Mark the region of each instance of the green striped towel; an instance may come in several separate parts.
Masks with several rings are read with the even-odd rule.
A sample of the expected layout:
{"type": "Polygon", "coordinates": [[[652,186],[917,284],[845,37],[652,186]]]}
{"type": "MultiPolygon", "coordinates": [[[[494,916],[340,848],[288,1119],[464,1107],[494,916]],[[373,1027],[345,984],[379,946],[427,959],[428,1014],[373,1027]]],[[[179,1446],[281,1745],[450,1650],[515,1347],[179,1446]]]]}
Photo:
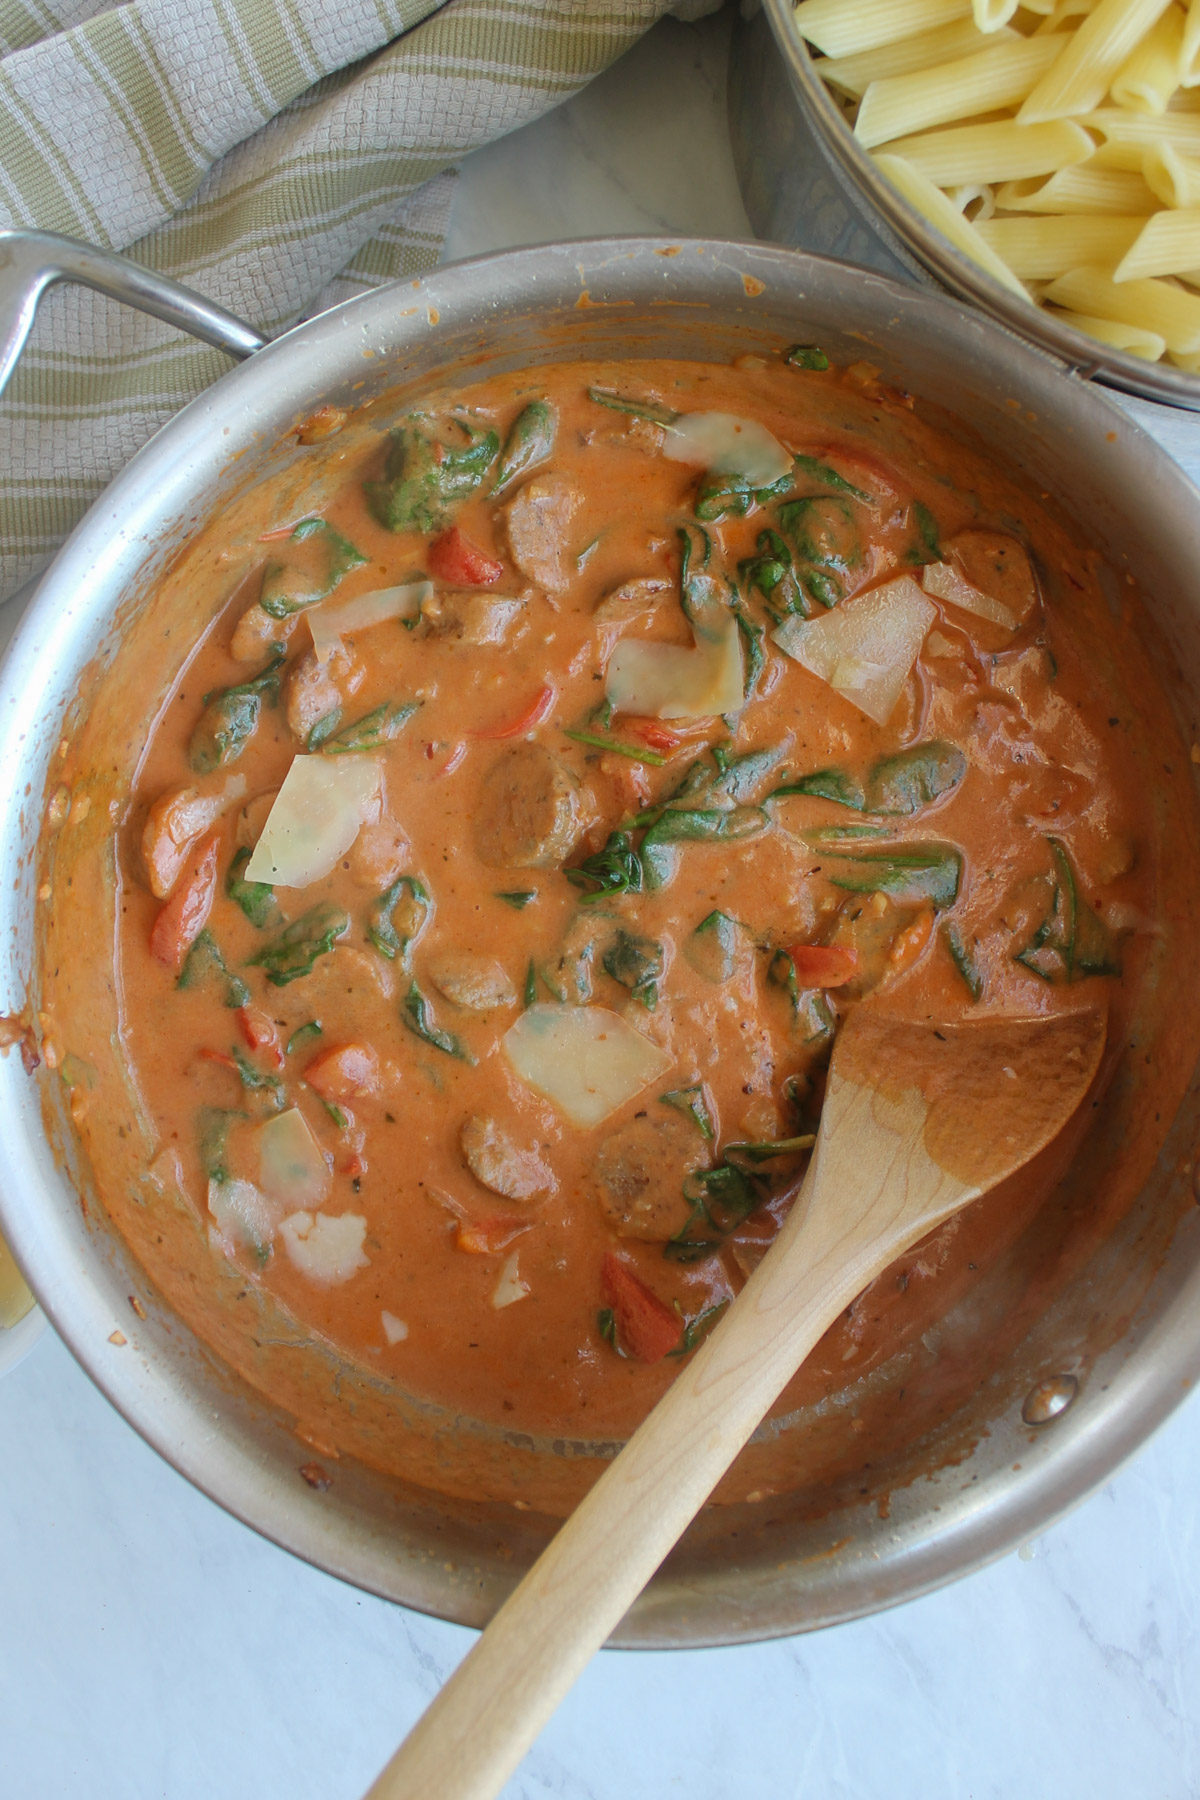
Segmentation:
{"type": "MultiPolygon", "coordinates": [[[[439,260],[458,162],[467,152],[526,123],[577,91],[629,47],[667,7],[667,0],[450,0],[438,10],[435,0],[128,0],[0,0],[0,225],[53,229],[118,251],[192,286],[271,333],[366,288],[430,268],[439,260]]],[[[172,413],[230,366],[228,357],[85,289],[65,285],[48,295],[19,369],[0,405],[0,598],[11,594],[46,562],[68,530],[126,460],[172,413]]],[[[693,17],[709,7],[686,2],[672,9],[693,17]]]]}

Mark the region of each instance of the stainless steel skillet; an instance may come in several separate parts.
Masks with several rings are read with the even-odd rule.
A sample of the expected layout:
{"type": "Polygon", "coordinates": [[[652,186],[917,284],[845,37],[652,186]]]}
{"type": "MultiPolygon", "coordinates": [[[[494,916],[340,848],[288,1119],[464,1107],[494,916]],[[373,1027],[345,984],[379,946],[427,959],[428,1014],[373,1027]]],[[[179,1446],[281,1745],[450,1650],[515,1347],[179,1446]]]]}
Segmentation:
{"type": "MultiPolygon", "coordinates": [[[[164,428],[101,497],[45,575],[0,675],[0,838],[13,879],[0,892],[0,1011],[38,1010],[37,837],[58,743],[80,713],[80,682],[118,647],[157,576],[230,491],[298,454],[290,430],[316,406],[563,357],[727,356],[817,339],[839,360],[870,359],[891,381],[944,408],[1057,499],[1121,576],[1130,570],[1149,598],[1160,638],[1164,690],[1190,732],[1200,683],[1200,498],[1168,457],[1102,397],[1048,359],[955,304],[819,258],[739,243],[634,239],[568,244],[504,253],[361,297],[262,347],[257,333],[205,306],[202,335],[247,358],[164,428]]],[[[1200,1216],[1190,1189],[1200,1098],[1193,1083],[1155,1174],[1126,1220],[1011,1354],[990,1367],[979,1316],[951,1320],[943,1345],[977,1358],[978,1390],[925,1443],[896,1447],[836,1493],[793,1492],[704,1514],[624,1624],[619,1642],[661,1646],[751,1639],[810,1627],[878,1608],[952,1578],[1032,1534],[1111,1471],[1167,1412],[1200,1368],[1200,1216]]],[[[447,1617],[482,1623],[546,1539],[549,1522],[490,1502],[443,1498],[343,1454],[315,1487],[299,1471],[318,1460],[249,1385],[235,1381],[173,1315],[113,1230],[76,1152],[59,1082],[43,1065],[30,1080],[13,1053],[0,1062],[0,1221],[49,1315],[87,1369],[135,1427],[204,1491],[281,1544],[364,1587],[447,1617]]],[[[19,234],[0,239],[0,301],[9,363],[40,291],[55,279],[80,278],[191,328],[196,303],[166,282],[64,241],[19,234]]],[[[601,1446],[499,1444],[498,1455],[602,1456],[601,1446]]],[[[1098,1126],[1096,1155],[1118,1144],[1124,1117],[1118,1108],[1098,1126]]],[[[1068,1193],[1086,1193],[1086,1169],[1068,1178],[1068,1193]]]]}

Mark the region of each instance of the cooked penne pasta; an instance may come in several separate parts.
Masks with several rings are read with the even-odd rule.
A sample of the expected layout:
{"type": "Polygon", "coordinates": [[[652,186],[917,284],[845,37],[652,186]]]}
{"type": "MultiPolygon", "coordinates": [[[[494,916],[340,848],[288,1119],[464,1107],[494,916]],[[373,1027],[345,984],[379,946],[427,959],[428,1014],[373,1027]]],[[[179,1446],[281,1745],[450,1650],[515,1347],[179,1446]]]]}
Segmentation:
{"type": "Polygon", "coordinates": [[[1069,121],[1057,121],[1025,128],[1012,121],[996,121],[986,124],[962,126],[892,141],[888,148],[925,174],[936,185],[946,187],[960,183],[995,182],[1047,174],[1069,165],[1085,162],[1093,153],[1094,142],[1083,129],[1069,121]]]}
{"type": "Polygon", "coordinates": [[[1136,47],[1112,80],[1110,89],[1111,97],[1118,105],[1153,114],[1164,114],[1171,98],[1180,85],[1180,67],[1184,28],[1184,14],[1178,5],[1173,4],[1136,47]]]}
{"type": "Polygon", "coordinates": [[[1151,279],[1115,284],[1106,270],[1095,266],[1077,268],[1052,281],[1044,296],[1050,302],[1095,317],[1106,318],[1161,334],[1169,352],[1200,353],[1200,298],[1164,281],[1151,279]]]}
{"type": "Polygon", "coordinates": [[[1099,132],[1103,140],[1096,150],[1094,160],[1095,166],[1141,171],[1146,150],[1154,145],[1170,143],[1183,154],[1200,154],[1200,114],[1188,112],[1168,112],[1161,116],[1107,107],[1082,116],[1076,121],[1089,130],[1099,132]]]}
{"type": "Polygon", "coordinates": [[[989,46],[979,53],[938,67],[871,83],[864,93],[854,133],[867,148],[925,129],[1018,104],[1072,39],[1065,34],[1027,39],[1016,37],[989,46]]]}
{"type": "Polygon", "coordinates": [[[1163,143],[1146,150],[1143,162],[1143,178],[1155,197],[1169,208],[1192,208],[1200,206],[1200,158],[1184,156],[1169,143],[1163,143]]]}
{"type": "Polygon", "coordinates": [[[1045,307],[1095,344],[1151,362],[1167,358],[1199,376],[1200,320],[1200,0],[798,0],[795,17],[801,32],[827,54],[814,65],[842,101],[856,138],[900,195],[946,238],[950,247],[1028,303],[1045,307]]]}
{"type": "Polygon", "coordinates": [[[978,30],[983,33],[991,33],[1008,24],[1018,9],[1018,0],[973,0],[973,21],[978,30]]]}
{"type": "Polygon", "coordinates": [[[1045,17],[1036,29],[1040,32],[1060,30],[1064,25],[1069,26],[1093,10],[1098,0],[1057,0],[1057,3],[1047,8],[1045,17]]]}
{"type": "Polygon", "coordinates": [[[1130,249],[1146,222],[1143,218],[1060,215],[993,219],[976,228],[987,244],[1021,280],[1051,280],[1082,264],[1114,265],[1130,249]]]}
{"type": "Polygon", "coordinates": [[[1142,175],[1131,171],[1094,167],[1090,163],[1061,169],[1044,180],[1008,181],[997,188],[996,203],[1001,210],[1025,213],[1147,215],[1156,210],[1160,200],[1142,175]]]}
{"type": "Polygon", "coordinates": [[[1066,324],[1106,345],[1138,356],[1149,361],[1159,361],[1165,353],[1165,340],[1161,335],[1141,327],[1099,317],[1068,311],[1055,312],[1049,309],[1066,324]]]}
{"type": "Polygon", "coordinates": [[[995,211],[995,195],[991,185],[978,183],[960,186],[946,191],[948,197],[958,212],[969,218],[972,223],[978,223],[993,216],[995,211]],[[970,213],[972,207],[977,209],[970,213]]]}
{"type": "Polygon", "coordinates": [[[1156,113],[1167,110],[1181,89],[1182,77],[1183,44],[1186,22],[1186,0],[1173,0],[1167,11],[1137,46],[1110,85],[1110,98],[1116,105],[1156,113]]]}
{"type": "Polygon", "coordinates": [[[1059,56],[1022,105],[1017,117],[1023,123],[1034,123],[1074,115],[1098,107],[1111,82],[1143,36],[1167,9],[1170,0],[1102,0],[1072,35],[1059,56]]]}
{"type": "Polygon", "coordinates": [[[1167,209],[1157,213],[1145,221],[1139,234],[1113,272],[1114,282],[1121,283],[1136,279],[1174,274],[1182,268],[1190,269],[1200,265],[1200,209],[1167,209]]]}
{"type": "Polygon", "coordinates": [[[1168,350],[1168,360],[1180,369],[1192,374],[1200,374],[1200,353],[1179,353],[1168,350]]]}
{"type": "Polygon", "coordinates": [[[801,0],[794,17],[801,34],[829,56],[849,56],[972,15],[972,0],[801,0]]]}
{"type": "MultiPolygon", "coordinates": [[[[824,58],[815,65],[818,73],[826,83],[856,98],[861,96],[870,82],[929,68],[964,57],[981,48],[980,36],[971,18],[965,18],[946,26],[853,55],[824,58]]],[[[991,42],[1004,41],[1016,35],[1005,27],[992,35],[991,42]]]]}
{"type": "Polygon", "coordinates": [[[963,217],[940,189],[900,157],[885,153],[874,158],[880,169],[904,197],[957,248],[1003,285],[1024,298],[1028,298],[1025,290],[1007,265],[981,238],[979,229],[963,217]]]}
{"type": "Polygon", "coordinates": [[[1190,0],[1185,19],[1182,45],[1180,55],[1180,80],[1184,88],[1200,85],[1200,0],[1190,0]]]}

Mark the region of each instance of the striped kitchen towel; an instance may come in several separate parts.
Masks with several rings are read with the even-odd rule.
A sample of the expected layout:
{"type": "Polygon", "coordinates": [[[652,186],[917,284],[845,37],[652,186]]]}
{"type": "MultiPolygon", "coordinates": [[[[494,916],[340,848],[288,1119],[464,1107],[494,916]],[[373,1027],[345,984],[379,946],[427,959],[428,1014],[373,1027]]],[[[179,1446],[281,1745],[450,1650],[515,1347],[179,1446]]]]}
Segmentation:
{"type": "MultiPolygon", "coordinates": [[[[0,0],[0,225],[43,227],[121,251],[193,287],[270,333],[368,287],[433,267],[439,259],[458,162],[467,152],[535,118],[576,91],[619,56],[667,7],[668,0],[447,0],[275,0],[0,0]]],[[[85,289],[65,285],[47,296],[21,365],[0,404],[0,599],[33,575],[121,465],[173,412],[230,366],[227,356],[85,289]]],[[[711,7],[686,0],[671,9],[693,17],[711,7]]]]}

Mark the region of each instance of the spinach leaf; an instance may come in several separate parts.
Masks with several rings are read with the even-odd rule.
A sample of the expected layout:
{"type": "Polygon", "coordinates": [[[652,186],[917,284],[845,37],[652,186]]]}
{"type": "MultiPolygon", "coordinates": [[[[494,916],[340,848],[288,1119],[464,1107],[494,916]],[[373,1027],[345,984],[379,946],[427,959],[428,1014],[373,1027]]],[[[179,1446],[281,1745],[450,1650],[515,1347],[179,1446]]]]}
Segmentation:
{"type": "Polygon", "coordinates": [[[432,914],[433,904],[430,894],[421,881],[414,876],[402,875],[374,903],[368,916],[367,935],[374,948],[388,960],[400,959],[405,964],[410,951],[424,930],[432,914]]]}
{"type": "Polygon", "coordinates": [[[499,435],[491,429],[474,430],[462,420],[453,422],[462,438],[451,445],[434,439],[413,419],[394,430],[381,479],[364,483],[364,491],[370,510],[379,523],[392,532],[411,530],[427,535],[439,529],[449,508],[474,493],[481,485],[500,453],[499,435]]]}
{"type": "Polygon", "coordinates": [[[1052,860],[1050,911],[1025,946],[1014,954],[1014,960],[1052,984],[1072,983],[1094,975],[1117,976],[1122,972],[1113,933],[1079,895],[1077,877],[1063,844],[1056,837],[1046,837],[1052,860]]]}
{"type": "Polygon", "coordinates": [[[315,753],[338,728],[342,721],[343,711],[341,705],[336,705],[313,725],[308,734],[305,747],[309,753],[315,753]]]}
{"type": "Polygon", "coordinates": [[[235,854],[228,869],[225,885],[226,896],[237,904],[253,925],[262,930],[274,922],[277,911],[277,905],[273,887],[266,883],[245,881],[241,872],[249,861],[252,853],[248,848],[242,847],[235,854]]]}
{"type": "Polygon", "coordinates": [[[702,1083],[669,1091],[659,1095],[660,1103],[670,1106],[692,1120],[705,1140],[712,1141],[715,1136],[715,1129],[702,1083]]]}
{"type": "Polygon", "coordinates": [[[273,1107],[277,1110],[282,1110],[286,1103],[284,1084],[275,1074],[259,1071],[240,1047],[235,1045],[231,1049],[231,1054],[236,1065],[243,1087],[253,1090],[262,1090],[270,1095],[273,1107]]]}
{"type": "Polygon", "coordinates": [[[507,435],[496,468],[492,492],[495,497],[515,478],[545,460],[553,448],[557,425],[556,411],[548,401],[538,399],[528,404],[517,417],[507,435]]]}
{"type": "Polygon", "coordinates": [[[402,1019],[410,1031],[424,1042],[450,1056],[473,1065],[476,1059],[457,1036],[440,1028],[435,1024],[430,1004],[414,980],[402,1004],[402,1019]]]}
{"type": "Polygon", "coordinates": [[[703,919],[684,942],[683,953],[690,966],[705,979],[717,984],[727,982],[733,975],[737,965],[742,929],[738,922],[719,910],[714,910],[703,919]]]}
{"type": "Polygon", "coordinates": [[[290,1036],[285,1047],[287,1054],[292,1054],[306,1043],[322,1035],[323,1028],[319,1020],[312,1019],[298,1027],[290,1036]]]}
{"type": "Polygon", "coordinates": [[[197,1111],[196,1120],[198,1147],[201,1164],[207,1179],[223,1185],[231,1179],[227,1161],[227,1144],[229,1130],[234,1121],[247,1119],[247,1115],[240,1110],[203,1106],[197,1111]]]}
{"type": "Polygon", "coordinates": [[[654,766],[664,766],[665,757],[645,747],[610,738],[606,735],[578,728],[564,729],[563,735],[574,741],[654,766]]]}
{"type": "Polygon", "coordinates": [[[763,747],[732,756],[723,745],[714,745],[712,752],[718,773],[709,790],[713,796],[723,796],[736,803],[747,802],[770,773],[783,759],[789,746],[785,743],[770,747],[763,747]]]}
{"type": "Polygon", "coordinates": [[[947,919],[941,926],[940,934],[945,947],[957,971],[967,988],[973,1001],[979,1001],[983,995],[984,979],[978,964],[968,950],[954,922],[947,919]]]}
{"type": "Polygon", "coordinates": [[[186,989],[198,986],[213,978],[224,987],[224,1005],[233,1010],[250,1004],[251,992],[243,980],[229,969],[218,945],[208,929],[200,932],[189,950],[176,982],[177,988],[186,989]]]}
{"type": "Polygon", "coordinates": [[[796,344],[784,353],[788,364],[794,367],[807,370],[826,371],[830,366],[829,358],[818,345],[796,344]]]}
{"type": "Polygon", "coordinates": [[[647,421],[665,426],[672,424],[681,415],[656,401],[623,396],[609,390],[592,387],[587,390],[589,399],[600,405],[647,421]]]}
{"type": "Polygon", "coordinates": [[[856,826],[828,826],[813,828],[802,833],[803,840],[815,849],[820,850],[844,841],[886,838],[890,833],[883,827],[860,825],[856,826]]]}
{"type": "Polygon", "coordinates": [[[760,834],[769,822],[763,808],[751,806],[735,806],[730,809],[667,807],[647,831],[641,846],[643,859],[648,845],[671,844],[681,842],[720,842],[739,841],[760,834]]]}
{"type": "Polygon", "coordinates": [[[788,797],[803,796],[825,799],[862,813],[866,808],[865,796],[858,782],[845,771],[835,768],[816,771],[806,775],[789,779],[766,796],[767,801],[788,797]]]}
{"type": "Polygon", "coordinates": [[[278,698],[284,651],[280,649],[265,668],[249,681],[205,697],[205,705],[189,739],[188,754],[190,766],[198,773],[207,774],[236,760],[257,728],[264,698],[274,705],[278,698]]]}
{"type": "Polygon", "coordinates": [[[586,858],[580,865],[565,870],[566,878],[575,886],[585,890],[583,898],[585,904],[609,896],[625,893],[642,892],[644,883],[644,871],[640,855],[634,850],[632,836],[628,831],[617,830],[611,833],[603,849],[586,858]]]}
{"type": "Polygon", "coordinates": [[[915,501],[912,508],[913,518],[917,532],[917,542],[905,552],[905,560],[912,565],[918,566],[943,560],[939,529],[936,519],[928,507],[922,501],[915,501]]]}
{"type": "Polygon", "coordinates": [[[829,874],[832,884],[849,892],[886,892],[900,903],[916,904],[927,900],[939,909],[951,906],[958,897],[962,868],[962,854],[950,844],[932,842],[908,844],[893,849],[859,853],[839,852],[839,859],[852,865],[850,869],[829,874]]]}
{"type": "Polygon", "coordinates": [[[845,494],[868,505],[873,504],[872,496],[850,483],[832,467],[811,456],[797,455],[794,459],[794,467],[798,475],[802,474],[836,492],[845,494]]]}
{"type": "Polygon", "coordinates": [[[807,612],[809,608],[794,579],[792,552],[777,531],[769,528],[759,533],[755,555],[738,563],[738,577],[749,589],[757,591],[765,602],[773,620],[777,623],[796,611],[807,612]]]}
{"type": "Polygon", "coordinates": [[[761,833],[770,822],[762,807],[737,806],[728,810],[673,807],[664,810],[655,823],[646,830],[640,848],[644,884],[648,891],[661,888],[671,880],[677,868],[675,846],[687,842],[727,843],[741,841],[761,833]]]}
{"type": "Polygon", "coordinates": [[[821,989],[802,988],[799,983],[793,958],[785,949],[776,949],[767,966],[767,980],[770,985],[784,989],[788,998],[793,1031],[805,1045],[818,1044],[832,1037],[835,1026],[834,1017],[825,993],[821,989]]]}
{"type": "Polygon", "coordinates": [[[723,1240],[734,1232],[768,1195],[765,1187],[743,1171],[724,1162],[712,1170],[690,1172],[683,1180],[683,1194],[693,1210],[684,1226],[664,1247],[664,1255],[674,1260],[688,1262],[704,1260],[719,1251],[723,1240]]]}
{"type": "Polygon", "coordinates": [[[365,563],[369,559],[322,518],[310,517],[299,522],[291,533],[290,543],[312,545],[311,550],[294,564],[271,562],[264,569],[259,603],[272,618],[283,619],[327,597],[350,569],[365,563]]]}
{"type": "Polygon", "coordinates": [[[770,485],[755,488],[745,475],[737,472],[718,473],[710,471],[703,476],[699,484],[693,510],[697,519],[708,523],[731,517],[742,518],[757,507],[789,492],[793,485],[793,474],[789,472],[770,485]]]}
{"type": "Polygon", "coordinates": [[[250,965],[262,967],[272,985],[282,986],[311,972],[318,957],[331,951],[335,943],[348,929],[350,921],[346,913],[330,902],[322,902],[284,928],[271,942],[249,959],[250,965]]]}
{"type": "Polygon", "coordinates": [[[810,1133],[792,1139],[728,1144],[720,1164],[711,1170],[690,1172],[683,1179],[683,1195],[692,1207],[692,1214],[680,1231],[664,1247],[665,1256],[686,1263],[701,1260],[716,1253],[724,1242],[776,1189],[787,1186],[796,1176],[794,1158],[811,1149],[814,1139],[810,1133]]]}
{"type": "Polygon", "coordinates": [[[937,739],[916,744],[876,762],[869,774],[866,785],[866,809],[875,815],[910,816],[958,786],[966,773],[967,760],[959,746],[937,739]]]}
{"type": "Polygon", "coordinates": [[[537,1003],[537,983],[538,979],[536,965],[533,959],[530,959],[527,969],[522,998],[523,1009],[527,1009],[537,1003]]]}
{"type": "Polygon", "coordinates": [[[323,744],[323,753],[327,755],[343,754],[376,749],[394,740],[418,708],[419,702],[403,702],[394,706],[384,703],[344,727],[323,744]]]}
{"type": "Polygon", "coordinates": [[[510,891],[496,891],[493,896],[503,901],[514,910],[520,911],[538,899],[537,890],[512,890],[510,891]]]}
{"type": "Polygon", "coordinates": [[[862,559],[862,545],[854,516],[847,502],[836,497],[805,497],[788,503],[779,509],[778,518],[780,529],[793,547],[795,577],[811,598],[826,608],[836,605],[845,595],[845,577],[862,559]]]}
{"type": "Polygon", "coordinates": [[[632,933],[621,927],[603,951],[601,961],[606,974],[625,987],[650,1011],[656,1008],[659,996],[659,983],[665,970],[663,945],[647,937],[632,933]]]}
{"type": "Polygon", "coordinates": [[[696,1349],[729,1306],[730,1301],[726,1299],[704,1309],[690,1320],[684,1322],[680,1343],[676,1349],[667,1352],[668,1357],[679,1357],[689,1354],[696,1349]]]}
{"type": "Polygon", "coordinates": [[[735,594],[731,600],[731,608],[736,619],[743,649],[743,697],[748,700],[754,694],[767,660],[764,644],[765,628],[753,621],[739,597],[735,594]]]}

